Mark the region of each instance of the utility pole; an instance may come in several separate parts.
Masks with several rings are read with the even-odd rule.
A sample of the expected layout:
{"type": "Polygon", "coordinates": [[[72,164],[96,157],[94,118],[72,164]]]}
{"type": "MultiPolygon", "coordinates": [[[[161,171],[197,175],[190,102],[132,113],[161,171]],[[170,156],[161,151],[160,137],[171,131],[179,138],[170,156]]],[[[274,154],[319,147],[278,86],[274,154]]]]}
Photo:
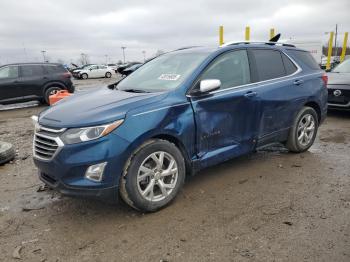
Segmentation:
{"type": "Polygon", "coordinates": [[[123,61],[125,64],[125,51],[126,47],[124,46],[121,47],[121,48],[123,52],[123,61]]]}
{"type": "Polygon", "coordinates": [[[145,63],[146,59],[146,51],[144,50],[141,52],[143,53],[144,61],[145,63]]]}
{"type": "Polygon", "coordinates": [[[46,62],[46,58],[45,55],[46,51],[44,50],[41,51],[41,52],[43,56],[43,61],[46,62]]]}
{"type": "Polygon", "coordinates": [[[337,41],[338,29],[337,31],[338,26],[336,23],[335,32],[335,42],[334,46],[335,52],[335,56],[337,56],[337,41]]]}

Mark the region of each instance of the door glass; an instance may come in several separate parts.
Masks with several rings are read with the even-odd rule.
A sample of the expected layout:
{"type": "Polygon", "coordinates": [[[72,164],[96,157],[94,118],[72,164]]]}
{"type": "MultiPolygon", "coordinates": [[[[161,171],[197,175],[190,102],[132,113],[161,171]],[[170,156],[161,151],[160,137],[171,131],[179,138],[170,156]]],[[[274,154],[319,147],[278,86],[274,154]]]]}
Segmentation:
{"type": "Polygon", "coordinates": [[[5,66],[7,67],[0,68],[0,79],[11,78],[17,78],[18,76],[18,66],[5,66]]]}
{"type": "Polygon", "coordinates": [[[25,66],[21,66],[21,73],[22,77],[29,77],[40,76],[44,74],[43,67],[40,65],[23,65],[25,66]]]}
{"type": "Polygon", "coordinates": [[[261,49],[257,50],[252,50],[255,59],[259,81],[262,81],[276,78],[281,77],[286,75],[281,55],[279,51],[275,50],[268,50],[261,49]]]}
{"type": "Polygon", "coordinates": [[[221,81],[221,85],[220,89],[224,89],[228,88],[242,85],[250,83],[250,74],[248,58],[246,50],[239,50],[237,51],[229,52],[219,56],[205,71],[201,76],[201,80],[208,79],[218,79],[221,81]]]}

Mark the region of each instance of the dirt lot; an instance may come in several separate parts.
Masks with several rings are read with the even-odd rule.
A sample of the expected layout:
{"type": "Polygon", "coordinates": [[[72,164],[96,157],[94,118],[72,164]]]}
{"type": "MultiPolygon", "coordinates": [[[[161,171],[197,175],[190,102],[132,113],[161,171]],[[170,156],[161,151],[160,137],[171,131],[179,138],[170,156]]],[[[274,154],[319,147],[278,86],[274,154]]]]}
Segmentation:
{"type": "MultiPolygon", "coordinates": [[[[43,190],[32,161],[32,144],[33,127],[29,117],[43,110],[42,106],[20,109],[0,111],[0,140],[14,143],[18,153],[14,161],[0,167],[0,261],[11,261],[18,257],[25,261],[350,261],[350,113],[331,113],[319,132],[317,141],[310,151],[302,154],[291,154],[280,148],[274,148],[239,158],[205,170],[187,180],[185,187],[172,205],[154,214],[140,214],[122,204],[110,205],[94,201],[67,198],[49,190],[43,190]]],[[[78,83],[78,89],[85,89],[105,81],[88,80],[78,83]]]]}

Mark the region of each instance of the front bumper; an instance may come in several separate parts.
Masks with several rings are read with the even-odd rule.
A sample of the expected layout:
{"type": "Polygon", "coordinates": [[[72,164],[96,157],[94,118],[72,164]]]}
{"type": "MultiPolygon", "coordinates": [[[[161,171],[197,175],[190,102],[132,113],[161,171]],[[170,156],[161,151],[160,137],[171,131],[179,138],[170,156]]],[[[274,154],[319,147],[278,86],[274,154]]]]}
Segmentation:
{"type": "Polygon", "coordinates": [[[102,200],[115,202],[118,198],[118,189],[120,177],[122,174],[124,165],[128,157],[127,153],[128,149],[129,143],[115,134],[113,133],[99,139],[87,142],[69,145],[64,145],[52,159],[48,160],[41,159],[34,155],[34,162],[39,170],[39,177],[44,183],[65,195],[77,197],[97,198],[102,200]],[[85,173],[89,166],[102,162],[107,162],[102,179],[100,182],[90,180],[85,177],[85,173]]]}
{"type": "Polygon", "coordinates": [[[350,110],[350,86],[346,85],[328,85],[328,108],[333,109],[350,110]]]}

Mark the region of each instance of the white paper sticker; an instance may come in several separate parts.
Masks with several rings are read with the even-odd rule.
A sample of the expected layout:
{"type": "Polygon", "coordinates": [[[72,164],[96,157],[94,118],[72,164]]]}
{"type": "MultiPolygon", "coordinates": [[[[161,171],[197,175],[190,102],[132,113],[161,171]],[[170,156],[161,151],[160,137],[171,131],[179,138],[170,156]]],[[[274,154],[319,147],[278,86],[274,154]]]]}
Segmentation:
{"type": "Polygon", "coordinates": [[[158,79],[161,80],[174,81],[178,80],[181,76],[182,75],[174,74],[163,74],[159,76],[158,79]]]}

